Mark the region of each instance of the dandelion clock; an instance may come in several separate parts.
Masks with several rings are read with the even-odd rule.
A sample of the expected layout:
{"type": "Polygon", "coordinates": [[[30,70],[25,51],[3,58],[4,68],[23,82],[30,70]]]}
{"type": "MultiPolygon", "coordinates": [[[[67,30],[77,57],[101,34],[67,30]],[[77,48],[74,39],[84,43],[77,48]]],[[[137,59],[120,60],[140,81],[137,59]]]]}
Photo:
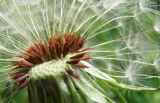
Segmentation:
{"type": "MultiPolygon", "coordinates": [[[[159,56],[160,52],[159,47],[160,49],[160,2],[157,0],[0,0],[0,103],[141,103],[147,99],[141,96],[136,96],[140,93],[145,93],[149,95],[159,93],[160,83],[160,58],[159,56]],[[131,100],[134,96],[141,100],[131,100]]],[[[144,103],[150,103],[154,101],[157,103],[152,95],[153,99],[144,103]]]]}

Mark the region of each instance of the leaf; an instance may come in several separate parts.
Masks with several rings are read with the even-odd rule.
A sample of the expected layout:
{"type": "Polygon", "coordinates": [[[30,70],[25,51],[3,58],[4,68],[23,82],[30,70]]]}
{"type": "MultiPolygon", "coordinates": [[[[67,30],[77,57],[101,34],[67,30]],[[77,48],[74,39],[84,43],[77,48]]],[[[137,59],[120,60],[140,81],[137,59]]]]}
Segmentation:
{"type": "Polygon", "coordinates": [[[83,69],[84,71],[90,74],[91,74],[91,75],[103,80],[107,81],[107,82],[117,86],[121,88],[126,89],[140,91],[149,90],[147,91],[152,90],[156,90],[159,88],[145,87],[140,87],[132,85],[128,85],[123,83],[119,83],[113,78],[108,75],[109,74],[104,73],[101,71],[97,69],[90,64],[84,61],[83,62],[84,64],[90,68],[87,68],[83,69]]]}
{"type": "Polygon", "coordinates": [[[93,101],[99,103],[108,103],[108,101],[107,101],[105,96],[99,91],[87,82],[85,81],[81,81],[83,80],[81,77],[82,80],[79,80],[73,79],[75,83],[79,88],[82,92],[83,92],[93,101]]]}

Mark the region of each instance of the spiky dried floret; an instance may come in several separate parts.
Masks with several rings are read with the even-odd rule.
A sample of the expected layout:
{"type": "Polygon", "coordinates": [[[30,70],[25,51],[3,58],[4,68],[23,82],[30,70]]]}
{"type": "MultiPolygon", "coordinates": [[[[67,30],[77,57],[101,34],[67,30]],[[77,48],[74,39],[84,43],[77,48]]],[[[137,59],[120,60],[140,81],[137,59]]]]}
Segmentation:
{"type": "MultiPolygon", "coordinates": [[[[72,56],[71,55],[70,60],[66,61],[67,64],[70,64],[79,68],[87,68],[87,66],[79,62],[82,60],[86,61],[92,58],[83,51],[89,50],[87,49],[79,50],[83,47],[85,40],[81,37],[72,32],[70,33],[68,33],[54,36],[49,38],[48,42],[43,43],[43,42],[34,43],[31,47],[30,47],[23,53],[18,56],[22,59],[21,60],[14,63],[18,72],[12,74],[11,78],[17,82],[19,82],[18,83],[20,87],[25,87],[29,82],[30,81],[28,73],[32,68],[36,66],[45,63],[43,62],[48,62],[54,60],[62,59],[66,57],[66,55],[71,54],[76,54],[72,56]]],[[[73,71],[69,68],[67,68],[66,71],[68,73],[74,77],[78,79],[80,79],[79,75],[73,71]]]]}

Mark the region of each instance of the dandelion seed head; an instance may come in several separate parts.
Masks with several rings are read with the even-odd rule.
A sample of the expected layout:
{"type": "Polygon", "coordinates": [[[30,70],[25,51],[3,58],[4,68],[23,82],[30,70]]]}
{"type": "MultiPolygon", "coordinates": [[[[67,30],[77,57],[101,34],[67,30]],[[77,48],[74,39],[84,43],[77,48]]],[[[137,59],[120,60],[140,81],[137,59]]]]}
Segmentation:
{"type": "Polygon", "coordinates": [[[89,60],[90,58],[90,56],[86,55],[87,54],[82,52],[84,51],[79,51],[82,47],[84,43],[84,39],[74,33],[68,33],[66,34],[61,34],[61,36],[57,36],[51,37],[47,43],[36,43],[25,51],[26,52],[21,54],[18,56],[22,59],[20,60],[15,62],[15,64],[13,64],[17,67],[12,71],[16,70],[15,73],[12,74],[11,78],[16,81],[17,81],[20,87],[23,87],[27,85],[29,81],[28,79],[31,79],[32,81],[32,78],[37,80],[38,79],[45,79],[46,76],[53,76],[58,79],[59,75],[65,74],[65,71],[72,75],[76,78],[79,78],[77,74],[73,72],[67,64],[71,64],[76,67],[83,68],[84,68],[88,67],[83,64],[79,63],[82,60],[89,60]],[[80,54],[75,54],[78,53],[80,54]]]}
{"type": "Polygon", "coordinates": [[[151,41],[148,41],[148,38],[144,36],[146,34],[144,33],[144,35],[142,35],[143,33],[134,33],[136,34],[130,33],[132,34],[128,34],[130,35],[128,39],[127,41],[126,39],[126,44],[129,49],[135,51],[136,52],[137,51],[141,51],[150,50],[158,47],[156,46],[158,45],[154,44],[153,45],[149,42],[151,41]]]}
{"type": "Polygon", "coordinates": [[[150,69],[159,69],[159,64],[157,59],[155,60],[156,53],[159,53],[159,45],[155,43],[154,37],[152,37],[153,31],[157,31],[158,26],[154,19],[159,16],[154,7],[157,4],[148,0],[140,0],[136,1],[132,0],[27,0],[3,0],[0,4],[0,64],[1,68],[0,73],[0,86],[5,87],[6,78],[12,82],[6,90],[12,90],[17,92],[17,88],[29,88],[25,92],[27,91],[29,103],[49,102],[53,100],[56,103],[60,103],[66,100],[70,103],[72,98],[79,98],[76,102],[86,102],[106,103],[114,98],[104,95],[106,92],[106,88],[110,91],[110,87],[102,88],[106,85],[98,81],[102,81],[109,86],[113,85],[119,87],[126,89],[139,90],[145,89],[146,84],[141,80],[146,80],[155,74],[150,69]],[[150,27],[153,21],[155,23],[155,27],[150,27]],[[77,94],[72,97],[72,93],[77,94]],[[82,98],[80,97],[87,96],[87,98],[82,98]],[[147,72],[148,68],[151,72],[147,72]]]}

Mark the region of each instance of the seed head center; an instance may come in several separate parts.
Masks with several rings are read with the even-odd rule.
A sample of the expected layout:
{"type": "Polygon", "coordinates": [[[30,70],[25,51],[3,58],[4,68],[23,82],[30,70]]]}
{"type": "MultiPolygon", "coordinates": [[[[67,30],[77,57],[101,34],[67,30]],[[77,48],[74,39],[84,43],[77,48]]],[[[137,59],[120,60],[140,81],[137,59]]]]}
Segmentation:
{"type": "Polygon", "coordinates": [[[43,79],[47,76],[51,76],[56,77],[54,78],[60,77],[66,73],[68,73],[74,77],[78,79],[79,79],[79,75],[77,74],[70,68],[66,65],[69,65],[81,68],[85,68],[88,67],[83,64],[79,62],[82,60],[84,60],[85,61],[90,59],[90,56],[85,53],[87,52],[83,52],[89,49],[82,49],[83,46],[85,41],[82,37],[79,36],[74,33],[65,33],[67,34],[63,34],[56,36],[50,37],[48,41],[49,42],[41,42],[35,43],[31,46],[23,53],[18,56],[21,60],[14,63],[14,64],[16,67],[13,71],[17,70],[11,76],[11,78],[17,82],[20,87],[25,87],[30,81],[30,80],[43,78],[43,79]]]}

